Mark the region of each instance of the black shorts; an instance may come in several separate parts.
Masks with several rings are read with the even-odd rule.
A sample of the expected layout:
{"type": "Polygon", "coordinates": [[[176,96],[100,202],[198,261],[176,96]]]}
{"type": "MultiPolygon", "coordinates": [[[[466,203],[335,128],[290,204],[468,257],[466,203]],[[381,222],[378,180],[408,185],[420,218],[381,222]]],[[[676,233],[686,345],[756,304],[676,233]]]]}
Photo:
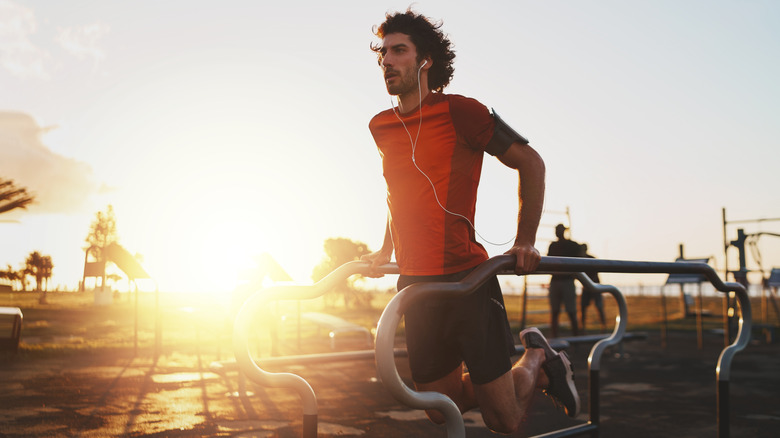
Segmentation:
{"type": "MultiPolygon", "coordinates": [[[[502,294],[497,278],[493,277],[472,294],[460,297],[427,299],[418,302],[405,311],[405,329],[412,376],[415,383],[428,383],[442,379],[465,361],[472,383],[483,384],[491,382],[511,369],[511,356],[515,351],[502,294]]],[[[459,281],[472,270],[468,270],[460,273],[438,276],[400,276],[398,280],[398,290],[416,282],[442,282],[459,281]]]]}

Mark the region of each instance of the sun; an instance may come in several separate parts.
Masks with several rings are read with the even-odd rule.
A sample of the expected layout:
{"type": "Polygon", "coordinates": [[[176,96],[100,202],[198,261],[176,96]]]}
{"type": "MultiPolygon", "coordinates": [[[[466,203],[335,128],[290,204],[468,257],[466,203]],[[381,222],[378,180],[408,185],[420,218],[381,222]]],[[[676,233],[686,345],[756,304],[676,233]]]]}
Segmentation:
{"type": "Polygon", "coordinates": [[[263,253],[267,245],[259,227],[240,219],[226,219],[211,224],[199,237],[199,272],[207,288],[216,292],[234,290],[256,266],[256,258],[263,253]]]}

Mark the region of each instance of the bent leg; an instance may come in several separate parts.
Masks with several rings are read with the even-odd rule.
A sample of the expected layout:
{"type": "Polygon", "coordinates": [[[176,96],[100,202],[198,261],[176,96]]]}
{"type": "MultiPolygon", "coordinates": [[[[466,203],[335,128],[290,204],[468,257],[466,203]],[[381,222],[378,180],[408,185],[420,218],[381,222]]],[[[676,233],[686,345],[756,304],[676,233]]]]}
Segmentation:
{"type": "Polygon", "coordinates": [[[545,352],[540,349],[528,349],[511,370],[500,377],[486,384],[474,385],[474,393],[486,424],[491,430],[501,433],[514,433],[522,427],[536,387],[540,384],[538,380],[544,372],[540,372],[542,364],[545,360],[545,352]]]}
{"type": "MultiPolygon", "coordinates": [[[[441,379],[428,383],[414,383],[418,391],[429,391],[438,392],[446,395],[455,402],[462,413],[474,408],[477,406],[474,390],[468,373],[464,373],[462,364],[441,379]]],[[[426,414],[431,421],[437,424],[444,424],[445,418],[438,410],[426,410],[426,414]]]]}

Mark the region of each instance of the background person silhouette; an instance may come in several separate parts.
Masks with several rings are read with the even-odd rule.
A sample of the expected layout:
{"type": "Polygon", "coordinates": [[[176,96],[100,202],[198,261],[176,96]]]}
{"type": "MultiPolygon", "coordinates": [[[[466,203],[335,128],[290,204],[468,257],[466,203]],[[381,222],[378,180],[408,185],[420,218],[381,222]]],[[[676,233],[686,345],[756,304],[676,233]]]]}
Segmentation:
{"type": "MultiPolygon", "coordinates": [[[[551,318],[551,327],[552,337],[558,337],[559,329],[559,317],[561,305],[563,305],[569,318],[574,336],[579,334],[577,318],[576,290],[573,276],[569,274],[553,274],[551,278],[548,297],[550,306],[551,318]]],[[[565,236],[567,228],[562,224],[558,224],[555,229],[557,240],[552,242],[548,249],[548,256],[579,257],[581,253],[579,244],[569,239],[565,236]]]]}
{"type": "MultiPolygon", "coordinates": [[[[583,288],[580,299],[582,330],[583,334],[586,330],[586,320],[587,308],[591,302],[593,302],[597,310],[599,317],[602,331],[606,331],[606,320],[604,310],[603,298],[601,293],[594,292],[590,292],[585,288],[583,288]]],[[[580,257],[589,258],[596,258],[588,253],[588,245],[584,243],[580,245],[580,257]]],[[[586,273],[591,280],[596,283],[600,283],[598,272],[593,271],[586,273]]]]}

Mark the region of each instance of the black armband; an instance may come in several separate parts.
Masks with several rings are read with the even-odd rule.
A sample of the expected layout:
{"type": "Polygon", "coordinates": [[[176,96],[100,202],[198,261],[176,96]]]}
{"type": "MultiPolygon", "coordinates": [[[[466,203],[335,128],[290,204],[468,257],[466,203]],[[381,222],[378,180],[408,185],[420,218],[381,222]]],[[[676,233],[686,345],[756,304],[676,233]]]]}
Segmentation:
{"type": "Polygon", "coordinates": [[[518,133],[502,120],[493,108],[492,113],[495,123],[494,134],[484,150],[491,155],[498,156],[506,152],[511,145],[513,143],[517,142],[523,144],[529,144],[528,140],[518,133]]]}

